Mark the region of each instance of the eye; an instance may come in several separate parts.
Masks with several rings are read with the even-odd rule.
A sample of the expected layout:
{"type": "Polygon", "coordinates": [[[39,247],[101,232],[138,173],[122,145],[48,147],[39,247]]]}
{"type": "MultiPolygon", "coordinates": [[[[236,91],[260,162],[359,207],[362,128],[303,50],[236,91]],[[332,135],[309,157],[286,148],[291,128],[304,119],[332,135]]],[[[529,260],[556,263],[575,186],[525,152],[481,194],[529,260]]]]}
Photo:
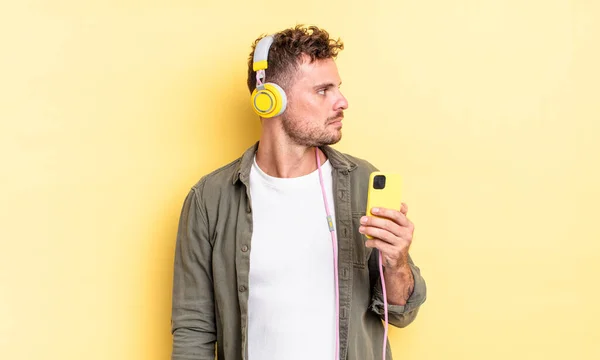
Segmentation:
{"type": "Polygon", "coordinates": [[[321,95],[325,95],[326,89],[324,88],[325,89],[321,89],[316,92],[321,95]]]}

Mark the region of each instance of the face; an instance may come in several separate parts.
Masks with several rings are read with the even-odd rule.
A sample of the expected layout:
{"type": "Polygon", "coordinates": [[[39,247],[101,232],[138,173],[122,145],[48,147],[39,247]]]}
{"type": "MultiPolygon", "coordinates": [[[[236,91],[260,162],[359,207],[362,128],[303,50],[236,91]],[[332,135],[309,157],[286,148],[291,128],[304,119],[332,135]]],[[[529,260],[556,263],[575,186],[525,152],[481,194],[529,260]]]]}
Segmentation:
{"type": "Polygon", "coordinates": [[[339,89],[341,82],[336,65],[333,59],[317,60],[311,63],[305,58],[295,76],[295,82],[286,91],[288,102],[287,108],[282,117],[283,129],[291,140],[298,145],[309,146],[318,146],[335,144],[340,141],[343,115],[343,111],[348,108],[348,102],[339,89]]]}

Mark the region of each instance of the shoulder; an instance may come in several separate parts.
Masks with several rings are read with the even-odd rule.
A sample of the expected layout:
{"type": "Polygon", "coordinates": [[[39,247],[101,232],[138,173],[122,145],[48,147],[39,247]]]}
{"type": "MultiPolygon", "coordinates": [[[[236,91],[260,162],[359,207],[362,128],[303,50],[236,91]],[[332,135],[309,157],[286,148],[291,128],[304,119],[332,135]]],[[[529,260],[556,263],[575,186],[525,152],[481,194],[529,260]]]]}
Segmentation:
{"type": "Polygon", "coordinates": [[[364,177],[368,178],[372,171],[378,171],[378,169],[373,163],[368,160],[361,157],[337,150],[330,148],[328,149],[331,153],[336,159],[338,163],[340,163],[344,166],[348,167],[352,176],[355,177],[364,178],[364,177]]]}
{"type": "Polygon", "coordinates": [[[362,172],[365,171],[369,173],[373,171],[378,171],[378,168],[372,163],[368,160],[359,157],[344,153],[343,155],[345,156],[355,164],[356,164],[356,171],[362,172]]]}
{"type": "Polygon", "coordinates": [[[205,195],[210,194],[233,190],[237,185],[241,177],[245,177],[250,170],[251,165],[258,146],[258,141],[248,148],[238,157],[232,161],[224,165],[201,177],[196,184],[192,187],[192,191],[205,195]]]}
{"type": "Polygon", "coordinates": [[[192,186],[192,190],[198,194],[209,194],[221,191],[234,186],[234,181],[235,175],[239,168],[241,157],[231,162],[216,169],[209,173],[204,175],[192,186]]]}

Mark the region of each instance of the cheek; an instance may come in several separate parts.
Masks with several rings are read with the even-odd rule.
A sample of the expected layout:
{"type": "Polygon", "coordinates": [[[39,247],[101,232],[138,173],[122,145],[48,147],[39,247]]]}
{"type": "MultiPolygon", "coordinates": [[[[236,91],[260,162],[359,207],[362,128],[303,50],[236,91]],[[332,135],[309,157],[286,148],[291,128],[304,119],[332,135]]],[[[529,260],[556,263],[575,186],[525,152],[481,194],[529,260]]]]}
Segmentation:
{"type": "Polygon", "coordinates": [[[306,124],[318,124],[323,123],[329,114],[329,107],[333,106],[330,100],[326,98],[315,96],[293,96],[288,104],[289,114],[300,122],[306,124]]]}
{"type": "Polygon", "coordinates": [[[308,99],[305,98],[300,101],[296,101],[290,104],[293,111],[298,115],[304,118],[309,119],[318,116],[319,112],[319,104],[313,99],[308,98],[308,99]]]}

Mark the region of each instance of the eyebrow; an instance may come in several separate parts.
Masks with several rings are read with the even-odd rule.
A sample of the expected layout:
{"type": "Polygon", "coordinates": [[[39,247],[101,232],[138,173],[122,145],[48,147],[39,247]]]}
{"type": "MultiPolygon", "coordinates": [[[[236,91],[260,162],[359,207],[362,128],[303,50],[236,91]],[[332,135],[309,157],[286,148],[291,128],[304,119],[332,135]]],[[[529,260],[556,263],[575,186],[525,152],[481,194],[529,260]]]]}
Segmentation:
{"type": "MultiPolygon", "coordinates": [[[[328,89],[336,86],[334,83],[328,82],[326,83],[322,83],[315,86],[314,85],[314,89],[328,89]]],[[[340,82],[340,84],[338,86],[341,86],[342,82],[340,82]]]]}

